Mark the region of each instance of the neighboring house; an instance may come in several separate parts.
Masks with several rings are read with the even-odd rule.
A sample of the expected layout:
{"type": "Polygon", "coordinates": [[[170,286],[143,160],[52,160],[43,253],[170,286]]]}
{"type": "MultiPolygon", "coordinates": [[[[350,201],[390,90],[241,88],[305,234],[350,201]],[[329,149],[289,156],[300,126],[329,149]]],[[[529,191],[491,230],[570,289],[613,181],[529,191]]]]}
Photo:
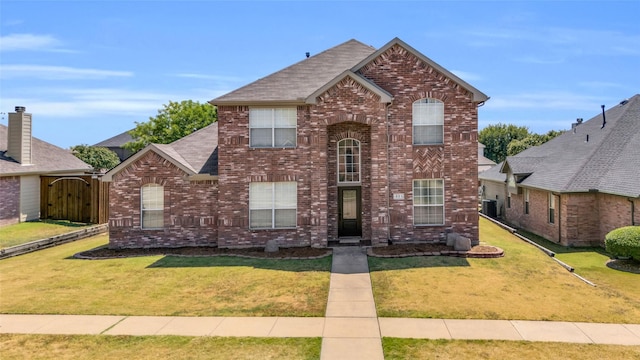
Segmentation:
{"type": "Polygon", "coordinates": [[[110,247],[148,247],[196,245],[227,247],[263,246],[271,239],[284,247],[302,246],[325,247],[342,241],[383,246],[391,243],[438,242],[450,231],[459,233],[478,243],[477,182],[477,108],[487,100],[487,96],[397,38],[377,50],[352,39],[209,102],[218,109],[218,122],[170,145],[150,145],[107,173],[103,180],[110,181],[110,247]]]}
{"type": "Polygon", "coordinates": [[[116,153],[121,161],[123,161],[132,155],[134,153],[132,151],[124,148],[123,145],[129,142],[133,139],[131,135],[127,131],[110,138],[93,145],[95,147],[105,147],[110,150],[116,153]]]}
{"type": "Polygon", "coordinates": [[[640,95],[636,95],[583,123],[574,123],[572,129],[542,145],[528,149],[515,156],[509,157],[501,164],[479,175],[487,198],[499,197],[504,200],[502,217],[509,223],[566,246],[603,246],[605,234],[618,227],[640,224],[640,95]]]}
{"type": "Polygon", "coordinates": [[[39,219],[41,212],[41,176],[74,176],[83,175],[91,171],[91,167],[77,158],[68,151],[48,143],[32,137],[32,114],[25,113],[25,107],[16,107],[16,113],[9,113],[8,127],[0,124],[0,226],[39,219]]]}
{"type": "Polygon", "coordinates": [[[496,165],[497,164],[493,161],[485,157],[484,154],[485,145],[481,143],[478,143],[478,173],[487,170],[496,165]]]}

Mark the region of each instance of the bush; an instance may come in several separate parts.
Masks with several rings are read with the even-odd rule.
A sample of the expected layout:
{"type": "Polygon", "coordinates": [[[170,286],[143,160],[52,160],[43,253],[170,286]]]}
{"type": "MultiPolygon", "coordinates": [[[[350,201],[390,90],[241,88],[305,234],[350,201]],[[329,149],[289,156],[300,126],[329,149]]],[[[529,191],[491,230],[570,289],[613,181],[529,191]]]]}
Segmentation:
{"type": "Polygon", "coordinates": [[[640,261],[640,226],[626,226],[628,227],[623,227],[610,231],[605,237],[605,247],[607,252],[617,257],[630,257],[636,260],[640,261]]]}

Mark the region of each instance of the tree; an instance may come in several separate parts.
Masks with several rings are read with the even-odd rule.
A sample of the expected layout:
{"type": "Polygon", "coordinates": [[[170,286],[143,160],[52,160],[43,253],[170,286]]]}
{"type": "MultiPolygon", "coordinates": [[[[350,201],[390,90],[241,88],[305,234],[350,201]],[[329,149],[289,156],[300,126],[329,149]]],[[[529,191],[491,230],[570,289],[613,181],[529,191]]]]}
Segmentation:
{"type": "Polygon", "coordinates": [[[512,156],[517,154],[531,147],[541,145],[563,133],[564,131],[551,130],[544,134],[540,135],[535,133],[529,135],[523,139],[519,139],[513,140],[508,144],[507,151],[507,156],[512,156]]]}
{"type": "Polygon", "coordinates": [[[530,135],[528,128],[523,126],[518,127],[512,124],[505,124],[499,123],[494,125],[490,125],[482,129],[479,133],[479,142],[485,145],[485,156],[497,163],[504,161],[507,155],[508,144],[513,140],[520,140],[525,138],[530,135]]]}
{"type": "Polygon", "coordinates": [[[133,140],[123,145],[124,148],[137,152],[146,146],[151,143],[162,144],[168,144],[207,126],[216,121],[217,121],[217,109],[213,106],[207,103],[203,104],[189,100],[178,102],[170,101],[161,108],[155,117],[150,117],[149,121],[140,123],[136,122],[136,127],[129,132],[133,140]]]}
{"type": "Polygon", "coordinates": [[[82,145],[72,146],[71,149],[72,154],[81,160],[90,165],[97,171],[101,171],[110,169],[118,165],[120,161],[116,153],[104,147],[97,147],[81,144],[82,145]]]}

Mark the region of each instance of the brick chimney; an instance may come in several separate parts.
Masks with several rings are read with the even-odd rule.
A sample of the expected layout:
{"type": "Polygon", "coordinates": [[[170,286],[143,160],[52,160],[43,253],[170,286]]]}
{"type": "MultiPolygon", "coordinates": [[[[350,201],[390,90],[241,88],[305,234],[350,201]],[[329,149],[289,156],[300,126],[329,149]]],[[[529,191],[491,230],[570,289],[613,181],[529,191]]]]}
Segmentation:
{"type": "Polygon", "coordinates": [[[23,165],[32,165],[32,115],[25,112],[25,107],[19,106],[15,106],[15,113],[9,113],[8,128],[7,150],[6,155],[12,158],[23,165]]]}

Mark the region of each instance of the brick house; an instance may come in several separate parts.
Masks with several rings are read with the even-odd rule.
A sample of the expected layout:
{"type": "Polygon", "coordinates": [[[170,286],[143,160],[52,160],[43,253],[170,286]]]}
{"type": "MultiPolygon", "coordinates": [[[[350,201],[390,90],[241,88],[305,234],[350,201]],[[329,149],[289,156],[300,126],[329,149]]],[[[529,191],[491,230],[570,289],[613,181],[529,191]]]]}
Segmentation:
{"type": "Polygon", "coordinates": [[[395,243],[440,241],[447,230],[463,234],[478,244],[477,183],[477,109],[488,97],[397,38],[377,50],[353,39],[210,101],[218,109],[218,122],[172,144],[149,146],[110,171],[102,180],[110,181],[110,245],[114,247],[203,245],[225,247],[264,246],[268,240],[277,240],[282,247],[304,246],[323,247],[340,242],[357,242],[379,246],[395,243]]]}
{"type": "Polygon", "coordinates": [[[91,172],[91,167],[73,155],[68,151],[38,139],[32,136],[32,114],[26,112],[25,107],[17,106],[14,113],[9,113],[8,126],[0,125],[0,226],[8,225],[26,221],[41,219],[42,207],[46,208],[48,200],[46,194],[41,192],[41,177],[72,178],[77,179],[81,176],[91,172]]]}
{"type": "Polygon", "coordinates": [[[572,125],[572,129],[542,145],[528,149],[507,159],[497,166],[479,174],[486,199],[497,199],[500,214],[508,223],[539,235],[565,246],[603,246],[606,233],[618,227],[640,224],[640,98],[639,94],[609,109],[583,123],[581,119],[572,125]]]}

